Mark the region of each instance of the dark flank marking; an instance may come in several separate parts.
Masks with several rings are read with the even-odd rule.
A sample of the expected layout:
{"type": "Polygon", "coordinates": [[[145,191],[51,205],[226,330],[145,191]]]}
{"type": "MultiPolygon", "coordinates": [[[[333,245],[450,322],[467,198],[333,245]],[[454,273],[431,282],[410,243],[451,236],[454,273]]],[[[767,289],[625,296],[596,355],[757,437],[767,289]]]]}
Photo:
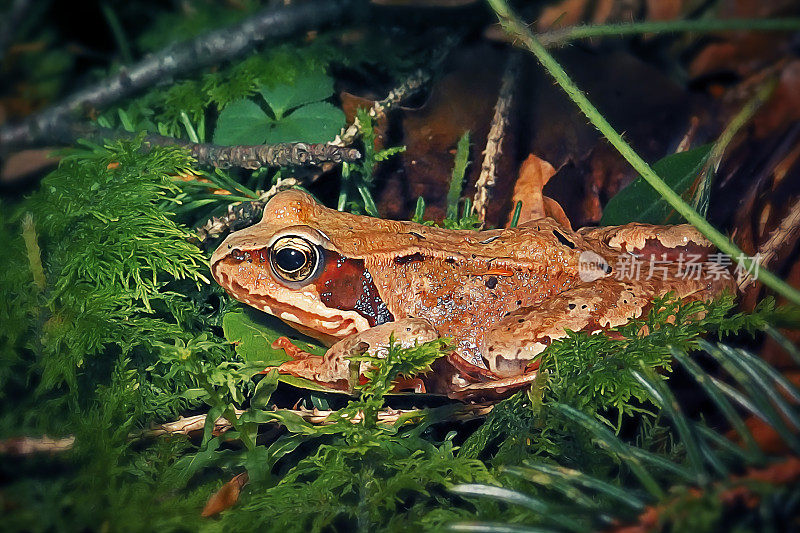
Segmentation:
{"type": "Polygon", "coordinates": [[[496,277],[495,276],[491,276],[486,279],[485,283],[486,287],[490,289],[494,289],[497,285],[498,281],[496,277]]]}
{"type": "Polygon", "coordinates": [[[313,282],[319,292],[321,301],[328,307],[345,310],[354,310],[367,319],[370,326],[374,326],[394,321],[394,318],[381,298],[370,274],[366,269],[363,260],[346,258],[335,252],[326,251],[326,262],[325,269],[317,279],[313,282]]]}
{"type": "Polygon", "coordinates": [[[569,247],[569,248],[573,249],[575,248],[575,244],[566,238],[562,233],[557,230],[553,230],[553,233],[561,244],[569,247]]]}
{"type": "Polygon", "coordinates": [[[481,241],[478,242],[481,244],[488,244],[501,237],[498,234],[497,236],[493,236],[481,241]]]}
{"type": "Polygon", "coordinates": [[[447,257],[445,260],[446,263],[452,264],[456,263],[456,259],[453,257],[447,257]]]}
{"type": "Polygon", "coordinates": [[[426,238],[422,235],[416,232],[412,231],[410,231],[409,234],[413,235],[419,239],[424,240],[426,240],[426,238]]]}
{"type": "Polygon", "coordinates": [[[401,265],[416,261],[424,261],[425,257],[422,253],[418,252],[408,255],[395,257],[394,260],[395,264],[401,265]]]}

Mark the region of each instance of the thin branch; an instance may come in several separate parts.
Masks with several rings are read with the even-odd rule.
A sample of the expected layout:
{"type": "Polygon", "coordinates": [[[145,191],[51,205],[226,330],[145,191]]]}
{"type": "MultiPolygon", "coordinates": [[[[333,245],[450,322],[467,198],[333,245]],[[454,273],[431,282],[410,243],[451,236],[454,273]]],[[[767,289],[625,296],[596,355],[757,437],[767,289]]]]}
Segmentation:
{"type": "Polygon", "coordinates": [[[305,29],[315,28],[334,22],[344,16],[353,0],[316,0],[284,6],[266,8],[239,24],[223,29],[214,31],[187,42],[172,46],[129,67],[121,69],[117,74],[75,93],[56,105],[29,117],[21,123],[0,128],[0,145],[6,152],[17,146],[27,146],[39,143],[39,139],[80,113],[92,108],[99,109],[148,87],[202,67],[220,63],[244,54],[268,38],[286,37],[305,29]]]}
{"type": "Polygon", "coordinates": [[[45,436],[43,437],[21,437],[11,438],[0,441],[0,455],[25,456],[36,454],[47,453],[51,454],[63,452],[71,449],[74,443],[74,437],[70,436],[64,438],[56,439],[45,436]]]}
{"type": "Polygon", "coordinates": [[[222,168],[239,167],[249,169],[257,169],[263,167],[306,166],[319,166],[325,163],[331,163],[352,162],[360,159],[361,155],[357,149],[322,143],[317,144],[309,143],[285,143],[248,146],[222,146],[210,144],[192,143],[187,143],[193,157],[201,164],[209,164],[222,168]]]}
{"type": "Polygon", "coordinates": [[[491,191],[496,181],[496,167],[502,152],[502,141],[509,124],[509,118],[513,102],[513,98],[519,71],[520,57],[519,53],[512,53],[508,59],[502,79],[497,101],[494,108],[494,113],[483,154],[483,160],[480,174],[475,184],[474,205],[474,212],[482,224],[485,220],[486,208],[491,198],[491,191]]]}
{"type": "MultiPolygon", "coordinates": [[[[373,118],[378,118],[384,115],[402,101],[414,94],[431,79],[431,74],[429,70],[418,69],[399,86],[394,89],[382,100],[375,102],[368,111],[369,116],[373,118]]],[[[346,146],[352,144],[360,134],[364,126],[356,115],[353,124],[343,127],[341,131],[331,143],[338,146],[346,146]]]]}
{"type": "Polygon", "coordinates": [[[213,244],[216,239],[230,232],[252,225],[261,215],[268,200],[280,191],[292,188],[299,184],[298,180],[290,177],[280,180],[267,191],[261,194],[258,200],[244,202],[228,206],[226,214],[218,217],[212,217],[204,224],[194,230],[201,247],[206,248],[209,243],[213,244]]]}
{"type": "MultiPolygon", "coordinates": [[[[754,271],[758,266],[754,259],[747,256],[731,241],[723,234],[716,229],[665,183],[608,122],[605,118],[579,89],[560,65],[531,32],[528,27],[513,14],[505,0],[487,0],[498,16],[504,29],[532,52],[570,98],[580,109],[592,123],[633,167],[675,210],[702,233],[722,252],[728,255],[734,261],[741,261],[743,267],[749,271],[754,271]]],[[[800,304],[800,292],[766,269],[759,269],[759,281],[794,303],[800,304]]]]}
{"type": "MultiPolygon", "coordinates": [[[[155,146],[178,146],[186,148],[199,164],[224,168],[239,167],[253,170],[263,167],[304,166],[319,166],[326,163],[354,162],[362,157],[358,149],[334,145],[330,143],[280,143],[274,144],[225,146],[206,143],[196,143],[183,139],[148,133],[142,139],[142,148],[146,151],[155,146]]],[[[100,127],[93,124],[70,122],[66,122],[40,138],[46,142],[57,143],[72,143],[76,139],[86,139],[100,143],[113,139],[137,139],[141,133],[100,127]]]]}
{"type": "MultiPolygon", "coordinates": [[[[206,415],[202,414],[186,418],[181,418],[176,421],[158,425],[142,433],[142,437],[156,437],[169,434],[187,434],[204,430],[206,415]]],[[[335,423],[329,419],[330,415],[337,411],[327,410],[320,410],[315,408],[311,410],[305,409],[277,409],[276,411],[295,414],[311,424],[323,426],[335,423]]],[[[493,404],[472,404],[457,407],[450,419],[464,421],[486,416],[493,408],[493,404]]],[[[378,413],[378,424],[394,424],[403,416],[416,413],[424,413],[419,409],[397,409],[385,408],[378,413]]],[[[214,433],[222,433],[232,428],[230,422],[223,417],[219,417],[215,422],[214,433]]],[[[363,419],[363,415],[359,414],[351,419],[352,424],[360,423],[363,419]]],[[[235,413],[237,417],[242,415],[245,411],[236,409],[235,413]]]]}
{"type": "MultiPolygon", "coordinates": [[[[0,455],[29,455],[37,453],[55,453],[71,450],[75,440],[73,435],[60,439],[25,437],[12,438],[0,441],[0,455]]],[[[152,438],[168,435],[187,435],[204,430],[207,414],[201,414],[189,417],[182,417],[175,421],[158,424],[131,437],[152,438]]],[[[462,421],[484,417],[490,413],[494,406],[493,404],[470,404],[457,406],[448,419],[462,421]]],[[[276,412],[292,413],[315,425],[323,426],[333,424],[329,417],[335,410],[301,409],[275,409],[276,412]]],[[[396,423],[400,418],[417,413],[424,414],[424,409],[399,409],[385,408],[378,413],[378,423],[387,425],[396,423]]],[[[226,417],[219,417],[215,422],[213,430],[214,434],[220,434],[232,429],[232,425],[226,417]]],[[[363,414],[358,414],[351,419],[352,424],[360,423],[363,419],[363,414]]],[[[233,409],[231,414],[238,418],[246,411],[239,409],[233,409]]],[[[277,421],[269,424],[277,424],[277,421]]]]}
{"type": "Polygon", "coordinates": [[[735,115],[726,126],[715,142],[710,152],[706,163],[700,173],[700,181],[701,187],[695,196],[693,207],[702,213],[706,213],[710,201],[711,187],[714,177],[717,172],[728,146],[737,134],[752,118],[755,114],[770,98],[778,84],[779,78],[775,76],[760,84],[755,93],[735,115]]]}
{"type": "Polygon", "coordinates": [[[557,30],[548,31],[537,34],[538,41],[545,47],[552,47],[561,45],[577,40],[598,37],[614,37],[652,33],[712,32],[721,31],[795,31],[800,30],[800,18],[786,18],[784,19],[716,19],[660,21],[589,25],[580,25],[557,30]]]}
{"type": "MultiPolygon", "coordinates": [[[[788,245],[796,242],[796,235],[800,227],[800,198],[797,198],[790,206],[787,214],[770,234],[768,238],[759,248],[758,252],[762,259],[761,267],[767,267],[782,250],[788,245]]],[[[745,289],[753,280],[749,277],[745,277],[739,284],[740,291],[745,289]]]]}

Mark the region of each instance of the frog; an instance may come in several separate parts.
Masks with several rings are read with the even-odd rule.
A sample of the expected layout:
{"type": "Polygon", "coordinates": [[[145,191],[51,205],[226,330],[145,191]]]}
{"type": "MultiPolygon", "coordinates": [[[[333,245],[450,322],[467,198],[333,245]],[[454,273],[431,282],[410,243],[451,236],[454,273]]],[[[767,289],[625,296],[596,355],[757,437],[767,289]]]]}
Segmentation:
{"type": "Polygon", "coordinates": [[[606,227],[571,228],[544,216],[512,228],[480,230],[454,230],[406,221],[389,220],[337,211],[321,204],[305,191],[293,189],[277,193],[266,205],[259,223],[230,234],[210,257],[211,275],[234,299],[274,316],[329,348],[322,356],[301,350],[284,336],[273,345],[284,350],[290,359],[277,367],[280,373],[305,378],[332,390],[353,391],[355,379],[363,380],[365,361],[353,372],[350,358],[354,353],[384,357],[391,341],[404,347],[447,339],[447,355],[436,362],[431,372],[396,384],[397,388],[439,394],[459,399],[504,395],[536,380],[542,355],[548,346],[572,332],[604,333],[646,314],[658,297],[671,293],[681,299],[708,300],[736,287],[730,275],[704,276],[697,268],[687,274],[687,257],[705,265],[715,250],[711,243],[691,225],[654,225],[638,223],[606,227]]]}

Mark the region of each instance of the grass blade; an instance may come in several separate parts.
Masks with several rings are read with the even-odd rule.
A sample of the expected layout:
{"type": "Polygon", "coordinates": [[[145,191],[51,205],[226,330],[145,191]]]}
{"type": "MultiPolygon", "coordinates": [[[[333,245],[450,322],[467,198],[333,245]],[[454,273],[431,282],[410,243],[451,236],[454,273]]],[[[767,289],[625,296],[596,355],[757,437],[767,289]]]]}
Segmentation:
{"type": "Polygon", "coordinates": [[[687,420],[674,396],[661,378],[641,360],[639,362],[640,370],[631,372],[636,380],[652,395],[656,402],[672,421],[685,447],[689,461],[695,474],[698,483],[703,484],[708,483],[708,478],[697,440],[687,420]]]}
{"type": "Polygon", "coordinates": [[[796,365],[800,366],[800,350],[788,339],[775,328],[770,325],[765,325],[763,330],[788,353],[796,365]]]}
{"type": "Polygon", "coordinates": [[[748,450],[748,457],[752,460],[764,458],[751,433],[740,416],[727,399],[724,392],[714,380],[694,361],[683,351],[671,348],[671,352],[674,358],[687,370],[713,401],[740,437],[748,450]]]}
{"type": "Polygon", "coordinates": [[[475,533],[557,533],[558,530],[540,527],[523,526],[519,526],[500,523],[482,522],[466,522],[449,525],[448,530],[453,531],[475,533]]]}
{"type": "Polygon", "coordinates": [[[449,490],[463,496],[475,496],[491,498],[512,505],[518,505],[526,508],[545,519],[555,523],[568,530],[579,532],[585,531],[585,527],[569,517],[554,513],[552,507],[540,499],[529,496],[520,492],[490,485],[478,484],[461,484],[453,487],[449,490]]]}
{"type": "Polygon", "coordinates": [[[573,421],[583,426],[592,433],[600,445],[615,454],[621,460],[626,463],[648,492],[659,500],[665,496],[664,492],[653,477],[648,473],[634,449],[624,443],[607,428],[595,419],[565,404],[555,403],[550,406],[561,414],[573,421]]]}
{"type": "MultiPolygon", "coordinates": [[[[598,492],[630,507],[636,510],[642,509],[645,505],[643,501],[626,490],[592,476],[584,473],[577,470],[564,467],[540,463],[534,463],[530,461],[525,462],[528,469],[538,471],[554,477],[560,477],[569,482],[598,492]]],[[[514,467],[513,470],[517,470],[522,475],[526,469],[522,467],[514,467]]],[[[512,467],[507,470],[511,471],[512,467]]]]}
{"type": "Polygon", "coordinates": [[[530,468],[518,467],[501,467],[502,472],[520,477],[530,482],[555,491],[562,494],[573,503],[588,509],[597,509],[598,503],[583,493],[581,489],[572,484],[570,479],[560,476],[555,476],[548,473],[530,468]]]}
{"type": "MultiPolygon", "coordinates": [[[[729,346],[719,343],[718,348],[742,371],[751,377],[754,381],[772,401],[786,419],[793,425],[795,429],[800,429],[800,419],[797,414],[795,406],[791,405],[776,389],[769,381],[769,376],[754,362],[748,361],[742,354],[743,350],[735,350],[729,346]]],[[[793,387],[785,380],[783,380],[789,390],[793,392],[793,387]]]]}
{"type": "Polygon", "coordinates": [[[800,453],[800,442],[795,434],[789,429],[776,409],[765,399],[769,397],[771,391],[765,390],[763,383],[756,380],[748,373],[744,371],[735,363],[731,359],[729,354],[702,339],[698,339],[698,346],[712,355],[747,392],[746,398],[740,393],[736,394],[749,405],[748,409],[772,427],[794,451],[800,453]]]}

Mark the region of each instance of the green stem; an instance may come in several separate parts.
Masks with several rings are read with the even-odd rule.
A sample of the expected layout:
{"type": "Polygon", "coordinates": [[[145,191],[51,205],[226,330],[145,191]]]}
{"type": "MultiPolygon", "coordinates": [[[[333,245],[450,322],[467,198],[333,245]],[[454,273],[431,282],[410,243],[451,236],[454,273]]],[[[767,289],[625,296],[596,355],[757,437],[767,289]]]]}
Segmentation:
{"type": "Polygon", "coordinates": [[[777,77],[774,77],[761,84],[758,88],[753,96],[731,120],[720,135],[710,153],[709,160],[716,166],[718,166],[728,145],[743,126],[749,122],[756,112],[770,97],[777,86],[779,81],[777,77]]]}
{"type": "Polygon", "coordinates": [[[777,77],[773,77],[760,85],[752,97],[730,121],[716,140],[709,154],[708,159],[701,173],[701,187],[696,195],[693,207],[705,215],[710,196],[712,182],[728,146],[743,126],[747,124],[757,111],[771,96],[779,81],[777,77]]]}
{"type": "Polygon", "coordinates": [[[34,221],[31,213],[26,213],[22,221],[22,233],[28,257],[30,269],[32,274],[35,287],[40,291],[44,291],[46,283],[41,258],[41,252],[38,243],[34,221]]]}
{"type": "MultiPolygon", "coordinates": [[[[648,33],[710,32],[719,31],[796,31],[800,29],[800,18],[787,18],[783,19],[725,19],[656,21],[610,24],[586,25],[572,27],[544,32],[537,35],[539,42],[546,47],[558,46],[574,40],[597,37],[634,35],[648,33]]],[[[490,0],[493,8],[496,3],[490,0]]],[[[495,8],[495,12],[501,13],[495,8]]]]}
{"type": "MultiPolygon", "coordinates": [[[[741,263],[743,267],[754,272],[757,265],[753,259],[747,256],[731,241],[708,222],[665,183],[608,122],[570,78],[561,66],[522,22],[513,14],[505,0],[487,0],[498,16],[505,31],[518,40],[533,54],[590,121],[649,184],[681,215],[701,232],[721,251],[732,259],[741,263]]],[[[800,292],[789,285],[772,273],[763,268],[758,270],[758,280],[795,304],[800,305],[800,292]]]]}
{"type": "Polygon", "coordinates": [[[124,64],[131,64],[133,61],[133,56],[120,20],[114,11],[108,3],[101,4],[101,9],[119,49],[124,64]]]}

